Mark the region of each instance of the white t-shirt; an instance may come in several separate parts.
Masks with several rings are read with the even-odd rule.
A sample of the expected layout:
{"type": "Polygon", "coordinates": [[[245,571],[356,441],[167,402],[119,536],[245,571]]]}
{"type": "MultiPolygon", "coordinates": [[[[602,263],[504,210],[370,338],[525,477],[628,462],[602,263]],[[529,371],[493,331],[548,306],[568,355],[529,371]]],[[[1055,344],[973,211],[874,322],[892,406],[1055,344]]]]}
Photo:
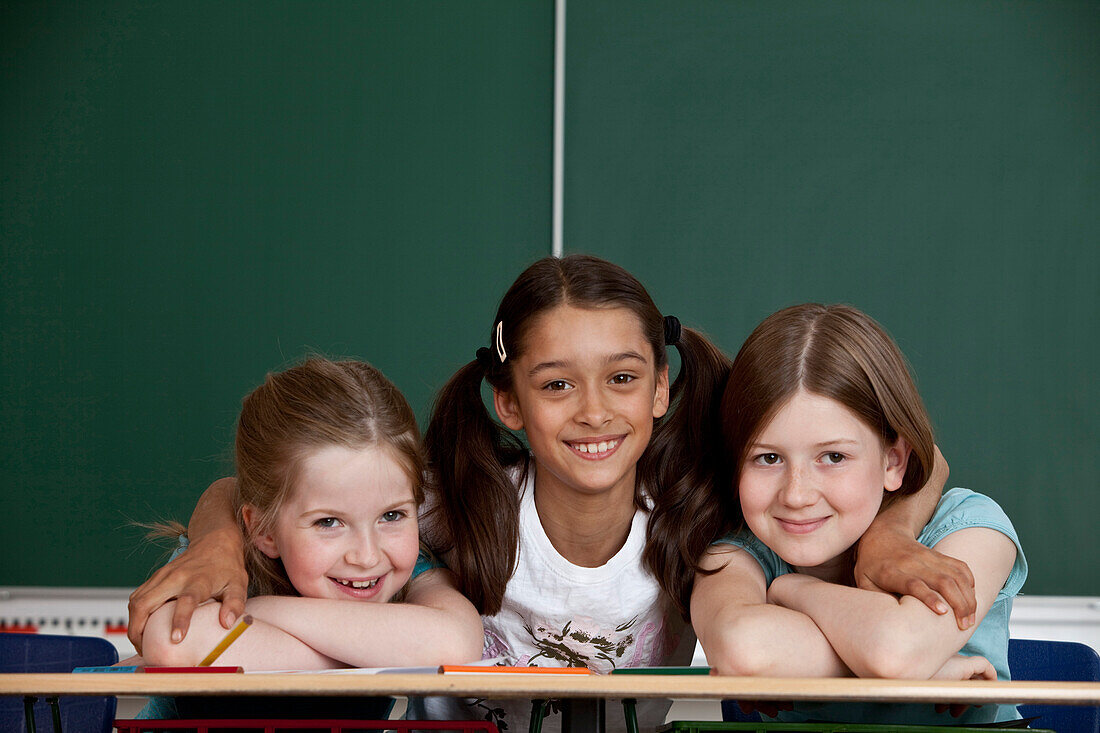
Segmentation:
{"type": "MultiPolygon", "coordinates": [[[[533,466],[520,490],[519,545],[516,570],[506,587],[501,609],[496,615],[481,617],[485,627],[484,659],[502,657],[502,663],[517,666],[585,666],[601,674],[617,668],[689,664],[696,640],[693,633],[676,612],[642,562],[648,512],[636,510],[625,545],[605,564],[594,568],[573,565],[556,551],[542,527],[534,502],[534,471],[533,466]]],[[[491,719],[509,733],[524,733],[528,728],[531,703],[527,700],[465,700],[450,698],[410,699],[409,718],[458,719],[491,719]]],[[[639,725],[645,731],[663,723],[669,701],[641,699],[637,706],[639,725]]],[[[625,731],[625,724],[619,703],[607,702],[607,731],[625,731]]],[[[547,733],[560,730],[560,718],[554,705],[542,726],[547,733]]]]}

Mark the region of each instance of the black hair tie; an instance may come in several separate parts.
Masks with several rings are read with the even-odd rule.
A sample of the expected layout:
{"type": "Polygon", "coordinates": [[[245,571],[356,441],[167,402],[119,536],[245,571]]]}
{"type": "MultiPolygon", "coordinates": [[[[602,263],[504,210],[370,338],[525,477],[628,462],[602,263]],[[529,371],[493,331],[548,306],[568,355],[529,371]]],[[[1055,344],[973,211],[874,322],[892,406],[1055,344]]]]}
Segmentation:
{"type": "Polygon", "coordinates": [[[682,331],[681,324],[677,317],[670,315],[664,316],[664,338],[666,346],[680,346],[682,331]]]}
{"type": "Polygon", "coordinates": [[[486,373],[490,372],[493,366],[493,354],[487,347],[481,347],[476,350],[476,360],[486,373]]]}

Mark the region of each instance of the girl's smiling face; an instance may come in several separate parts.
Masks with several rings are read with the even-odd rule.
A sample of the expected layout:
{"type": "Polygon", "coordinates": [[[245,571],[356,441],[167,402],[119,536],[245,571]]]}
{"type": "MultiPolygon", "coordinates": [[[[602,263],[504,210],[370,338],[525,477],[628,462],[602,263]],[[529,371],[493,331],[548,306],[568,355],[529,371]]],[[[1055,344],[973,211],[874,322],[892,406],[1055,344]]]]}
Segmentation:
{"type": "Polygon", "coordinates": [[[651,438],[654,419],[664,415],[668,406],[668,367],[658,372],[652,347],[644,336],[639,317],[626,308],[581,308],[562,304],[536,318],[525,333],[523,353],[511,362],[513,391],[493,393],[496,410],[503,423],[511,429],[525,431],[537,465],[536,480],[540,489],[554,487],[590,495],[614,490],[633,496],[637,463],[651,438]]]}
{"type": "Polygon", "coordinates": [[[847,582],[846,554],[868,528],[880,508],[884,492],[899,489],[904,476],[909,450],[902,439],[890,447],[848,408],[833,399],[799,390],[780,408],[748,448],[741,470],[738,492],[745,521],[755,536],[793,567],[832,582],[847,582]]]}
{"type": "MultiPolygon", "coordinates": [[[[269,533],[255,537],[256,546],[269,557],[280,558],[292,585],[304,597],[387,602],[409,581],[418,553],[417,507],[411,477],[389,449],[378,446],[355,448],[336,445],[313,450],[303,459],[289,497],[279,510],[269,533]]],[[[243,509],[246,524],[251,527],[255,513],[249,505],[243,509]]]]}

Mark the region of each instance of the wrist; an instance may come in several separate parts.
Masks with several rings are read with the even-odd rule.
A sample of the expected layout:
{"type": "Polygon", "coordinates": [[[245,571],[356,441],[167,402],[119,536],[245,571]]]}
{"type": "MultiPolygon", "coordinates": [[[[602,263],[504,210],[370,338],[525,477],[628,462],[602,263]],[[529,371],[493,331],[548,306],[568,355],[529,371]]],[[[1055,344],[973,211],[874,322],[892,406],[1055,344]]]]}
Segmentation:
{"type": "Polygon", "coordinates": [[[239,530],[235,527],[230,527],[213,529],[203,534],[199,537],[191,537],[188,544],[188,550],[189,554],[202,553],[203,557],[227,561],[236,560],[238,565],[243,568],[244,562],[244,539],[239,530]]]}
{"type": "Polygon", "coordinates": [[[864,555],[873,553],[880,547],[884,547],[888,550],[915,541],[915,536],[910,527],[900,518],[892,514],[883,513],[878,516],[872,524],[864,533],[856,545],[856,560],[862,560],[864,555]]]}

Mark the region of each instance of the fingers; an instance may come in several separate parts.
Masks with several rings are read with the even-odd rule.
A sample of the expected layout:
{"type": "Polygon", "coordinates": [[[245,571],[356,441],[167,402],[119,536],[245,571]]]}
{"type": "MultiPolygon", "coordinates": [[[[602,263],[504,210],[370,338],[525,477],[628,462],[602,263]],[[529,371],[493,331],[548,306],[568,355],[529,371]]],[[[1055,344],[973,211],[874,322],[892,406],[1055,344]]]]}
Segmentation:
{"type": "Polygon", "coordinates": [[[949,571],[942,574],[933,585],[947,603],[954,610],[959,630],[965,630],[975,625],[977,605],[975,594],[975,584],[972,572],[967,564],[954,558],[944,557],[944,564],[949,565],[949,571]]]}
{"type": "Polygon", "coordinates": [[[926,573],[925,578],[911,577],[905,585],[905,594],[918,599],[936,613],[944,615],[953,609],[959,630],[965,630],[976,624],[976,602],[973,576],[966,563],[944,556],[940,556],[940,564],[938,572],[926,573]]]}
{"type": "Polygon", "coordinates": [[[141,642],[145,627],[150,615],[171,598],[163,595],[162,590],[162,581],[167,572],[162,567],[145,583],[131,593],[128,603],[128,621],[127,636],[137,652],[141,655],[141,642]]]}
{"type": "Polygon", "coordinates": [[[171,642],[178,644],[186,637],[192,615],[199,604],[194,595],[188,594],[184,594],[177,597],[175,607],[172,618],[171,631],[171,642]]]}
{"type": "Polygon", "coordinates": [[[949,612],[951,608],[941,595],[931,588],[923,581],[917,578],[911,578],[905,586],[905,594],[914,597],[925,605],[934,612],[940,615],[943,615],[949,612]]]}
{"type": "Polygon", "coordinates": [[[857,587],[861,589],[876,592],[886,592],[885,590],[877,585],[866,575],[860,574],[856,578],[857,587]]]}
{"type": "Polygon", "coordinates": [[[226,589],[221,600],[222,604],[219,616],[220,623],[225,629],[230,629],[238,617],[240,617],[244,612],[246,596],[246,586],[234,584],[226,589]]]}
{"type": "Polygon", "coordinates": [[[148,612],[144,610],[138,598],[136,598],[138,591],[136,590],[131,595],[128,602],[128,616],[127,637],[139,655],[142,653],[141,642],[145,624],[148,618],[148,612]]]}

